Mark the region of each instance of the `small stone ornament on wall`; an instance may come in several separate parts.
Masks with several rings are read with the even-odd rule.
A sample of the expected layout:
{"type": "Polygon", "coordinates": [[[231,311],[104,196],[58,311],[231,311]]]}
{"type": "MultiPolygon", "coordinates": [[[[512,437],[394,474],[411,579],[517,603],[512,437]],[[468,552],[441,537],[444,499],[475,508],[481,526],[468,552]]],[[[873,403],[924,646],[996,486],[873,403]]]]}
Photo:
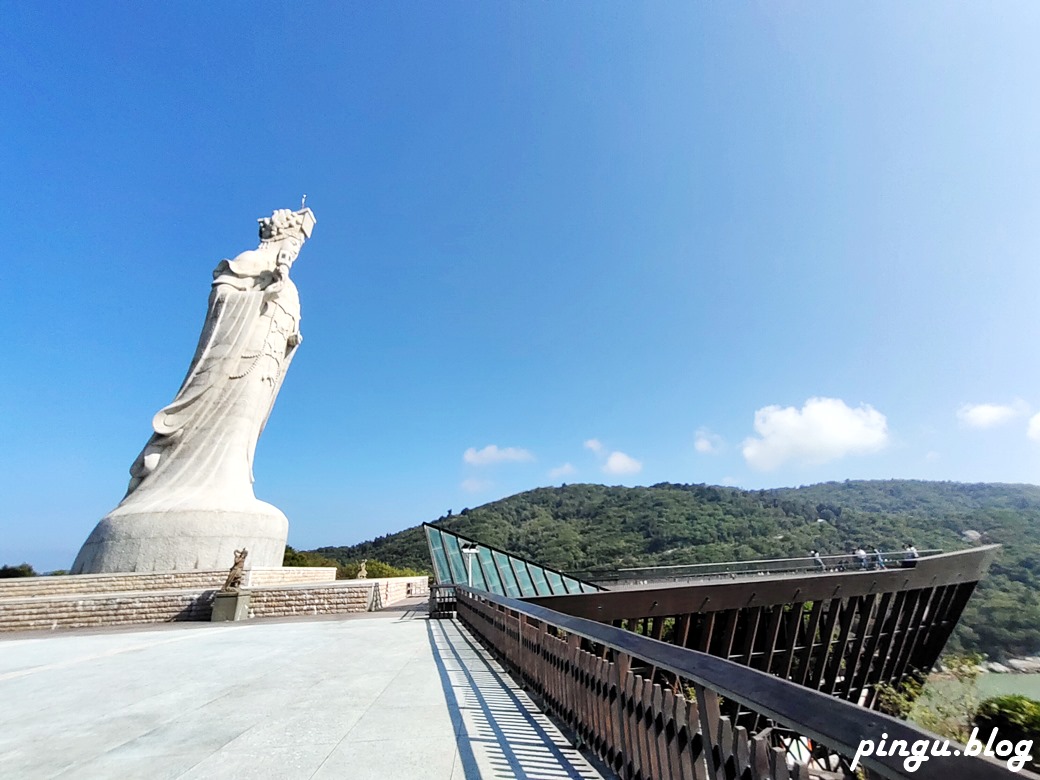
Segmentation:
{"type": "Polygon", "coordinates": [[[227,578],[220,592],[238,592],[241,586],[244,575],[244,563],[248,553],[247,548],[243,548],[234,552],[234,562],[230,570],[227,578]]]}

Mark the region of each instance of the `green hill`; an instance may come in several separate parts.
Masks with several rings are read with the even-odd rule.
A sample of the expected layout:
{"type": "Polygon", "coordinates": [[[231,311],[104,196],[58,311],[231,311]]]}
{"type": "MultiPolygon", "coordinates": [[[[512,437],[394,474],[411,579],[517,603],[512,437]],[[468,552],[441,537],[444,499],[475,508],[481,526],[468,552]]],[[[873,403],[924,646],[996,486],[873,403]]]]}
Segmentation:
{"type": "MultiPolygon", "coordinates": [[[[997,659],[1040,652],[1040,487],[1031,485],[983,484],[890,480],[833,482],[797,488],[750,491],[715,486],[664,484],[635,488],[582,484],[528,491],[436,521],[446,528],[553,567],[566,570],[643,565],[679,564],[807,555],[810,548],[837,554],[859,545],[893,551],[911,539],[918,548],[959,549],[970,545],[963,532],[978,531],[982,541],[1004,544],[1004,550],[968,607],[951,649],[983,652],[997,659]]],[[[431,569],[423,531],[418,527],[348,547],[323,547],[316,551],[344,563],[373,557],[392,565],[427,570],[431,569]]]]}

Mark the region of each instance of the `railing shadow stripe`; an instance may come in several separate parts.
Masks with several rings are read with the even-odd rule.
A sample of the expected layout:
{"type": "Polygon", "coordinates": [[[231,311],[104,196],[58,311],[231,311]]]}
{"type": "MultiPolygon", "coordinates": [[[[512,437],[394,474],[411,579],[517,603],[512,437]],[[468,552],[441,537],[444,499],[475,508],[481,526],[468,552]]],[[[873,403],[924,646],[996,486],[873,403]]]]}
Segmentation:
{"type": "Polygon", "coordinates": [[[578,767],[555,740],[567,743],[560,737],[554,738],[544,725],[550,723],[542,713],[529,711],[529,705],[508,687],[503,675],[490,667],[486,652],[467,635],[458,624],[448,623],[458,630],[458,639],[451,637],[439,621],[431,620],[428,624],[428,636],[449,710],[458,718],[459,727],[455,729],[455,737],[466,780],[481,780],[481,763],[506,769],[510,773],[502,776],[513,778],[564,778],[582,780],[599,777],[582,759],[578,767]],[[457,643],[460,639],[465,645],[464,650],[473,653],[468,663],[457,643]],[[483,763],[478,758],[474,744],[484,745],[483,763]],[[467,723],[464,712],[474,713],[475,723],[467,723]],[[458,667],[449,670],[447,661],[458,667]],[[477,670],[471,669],[469,664],[477,665],[477,670]]]}

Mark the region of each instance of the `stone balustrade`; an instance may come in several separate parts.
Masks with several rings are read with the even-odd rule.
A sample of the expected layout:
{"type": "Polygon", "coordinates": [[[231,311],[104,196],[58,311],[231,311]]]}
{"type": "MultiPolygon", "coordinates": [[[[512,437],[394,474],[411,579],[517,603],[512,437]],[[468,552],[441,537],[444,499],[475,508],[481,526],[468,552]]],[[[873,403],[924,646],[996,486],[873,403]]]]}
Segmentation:
{"type": "MultiPolygon", "coordinates": [[[[68,594],[89,594],[221,588],[229,572],[225,570],[190,570],[158,573],[154,572],[44,576],[0,580],[0,599],[56,596],[68,594]]],[[[299,583],[322,583],[336,581],[335,567],[278,567],[246,569],[247,586],[259,587],[299,583]]]]}
{"type": "MultiPolygon", "coordinates": [[[[95,627],[100,626],[209,620],[214,592],[223,584],[226,572],[200,572],[157,574],[85,575],[29,578],[0,582],[0,631],[95,627]],[[174,582],[182,587],[161,587],[162,582],[174,582]],[[84,589],[84,583],[93,583],[94,591],[84,589]],[[40,587],[26,587],[28,581],[40,587]],[[65,589],[52,583],[61,582],[65,589]]],[[[266,617],[349,613],[376,610],[411,596],[423,596],[429,592],[426,576],[329,581],[330,568],[287,567],[284,571],[265,569],[253,570],[249,589],[252,593],[250,617],[266,617]],[[293,581],[293,571],[314,578],[311,582],[293,581]]]]}
{"type": "Polygon", "coordinates": [[[0,599],[0,631],[93,627],[198,620],[209,620],[214,590],[179,590],[175,591],[144,591],[113,594],[76,594],[0,599]]]}

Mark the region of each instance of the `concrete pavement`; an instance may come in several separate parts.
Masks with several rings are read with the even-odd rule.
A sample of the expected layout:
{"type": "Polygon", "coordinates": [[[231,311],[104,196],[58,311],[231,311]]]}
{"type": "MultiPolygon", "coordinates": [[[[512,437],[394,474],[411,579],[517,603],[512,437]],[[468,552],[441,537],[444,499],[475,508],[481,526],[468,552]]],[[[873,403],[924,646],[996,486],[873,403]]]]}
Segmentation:
{"type": "Polygon", "coordinates": [[[176,624],[132,630],[22,634],[0,638],[0,776],[15,778],[309,778],[478,780],[484,778],[596,778],[601,777],[513,682],[454,621],[427,620],[422,613],[406,608],[393,611],[319,619],[306,618],[219,624],[176,624]]]}

